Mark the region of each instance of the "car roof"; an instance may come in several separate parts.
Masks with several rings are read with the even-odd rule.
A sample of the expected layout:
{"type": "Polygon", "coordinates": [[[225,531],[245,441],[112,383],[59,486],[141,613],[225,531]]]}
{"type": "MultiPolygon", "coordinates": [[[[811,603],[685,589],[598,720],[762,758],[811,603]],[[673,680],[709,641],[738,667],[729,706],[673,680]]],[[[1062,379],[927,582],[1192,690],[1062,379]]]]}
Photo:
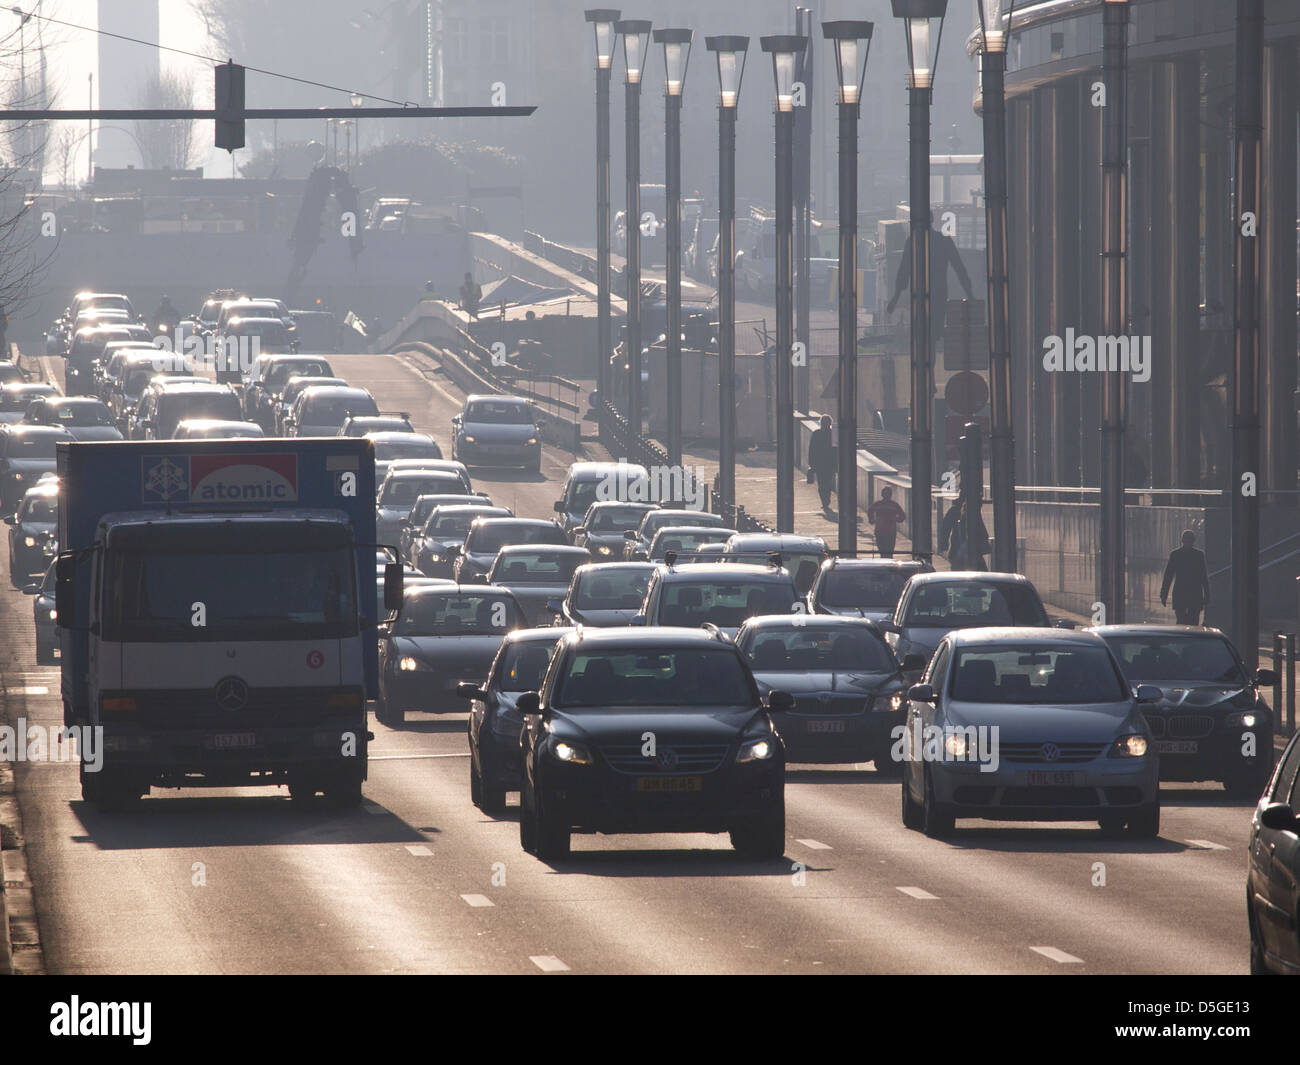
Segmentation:
{"type": "Polygon", "coordinates": [[[1168,624],[1134,624],[1116,624],[1092,626],[1083,631],[1094,632],[1102,636],[1137,636],[1150,635],[1177,636],[1212,635],[1227,639],[1227,635],[1217,627],[1168,624]]]}
{"type": "Polygon", "coordinates": [[[363,395],[374,399],[367,389],[361,387],[348,385],[314,385],[304,390],[300,395],[314,398],[319,395],[329,394],[350,397],[354,396],[359,397],[363,395]]]}
{"type": "Polygon", "coordinates": [[[576,630],[574,626],[557,626],[553,627],[537,627],[512,630],[506,634],[503,642],[512,644],[524,642],[554,643],[576,630]]]}
{"type": "Polygon", "coordinates": [[[261,429],[259,423],[245,420],[236,419],[194,418],[192,419],[184,419],[178,423],[178,428],[182,425],[194,428],[208,429],[234,427],[244,428],[255,427],[261,429]]]}
{"type": "Polygon", "coordinates": [[[441,479],[459,481],[458,471],[444,467],[406,468],[393,469],[390,467],[386,473],[384,481],[393,481],[419,479],[433,477],[441,479]]]}
{"type": "MultiPolygon", "coordinates": [[[[436,442],[430,434],[382,430],[375,430],[363,434],[364,438],[369,439],[377,443],[410,443],[415,442],[435,444],[436,442]]],[[[355,418],[357,422],[365,419],[355,418]]]]}
{"type": "Polygon", "coordinates": [[[526,398],[499,394],[491,394],[473,393],[466,396],[465,403],[467,405],[472,402],[477,401],[487,401],[500,402],[518,405],[526,405],[530,402],[526,398]]]}
{"type": "Polygon", "coordinates": [[[252,315],[248,316],[232,316],[227,322],[227,327],[243,324],[268,324],[272,323],[283,327],[284,324],[281,318],[277,317],[258,315],[252,315]]]}
{"type": "Polygon", "coordinates": [[[658,505],[654,503],[641,501],[603,500],[598,500],[593,502],[589,506],[589,510],[607,507],[611,508],[616,507],[624,508],[629,507],[643,507],[648,509],[646,511],[660,509],[658,505]]]}
{"type": "Polygon", "coordinates": [[[584,648],[590,645],[687,646],[719,646],[735,648],[730,639],[720,639],[717,633],[704,628],[671,626],[631,627],[614,626],[598,628],[583,627],[575,629],[565,640],[566,646],[581,644],[584,648]]]}
{"type": "Polygon", "coordinates": [[[71,396],[56,394],[44,396],[33,402],[42,402],[49,406],[70,405],[80,405],[84,406],[93,405],[103,407],[103,401],[96,397],[83,395],[71,396]]]}
{"type": "Polygon", "coordinates": [[[1021,574],[992,571],[939,571],[913,574],[909,581],[914,585],[941,583],[956,583],[980,581],[990,583],[1015,583],[1033,586],[1026,575],[1021,574]]]}
{"type": "Polygon", "coordinates": [[[863,558],[849,558],[833,556],[822,562],[822,569],[835,568],[858,569],[888,569],[892,570],[911,569],[916,569],[918,573],[926,572],[927,563],[919,559],[891,559],[875,557],[863,558]]]}
{"type": "Polygon", "coordinates": [[[425,596],[440,595],[459,597],[481,596],[485,594],[514,599],[513,593],[507,588],[497,585],[473,584],[465,585],[448,582],[447,584],[429,585],[417,585],[411,589],[411,595],[417,598],[425,596]]]}
{"type": "Polygon", "coordinates": [[[791,584],[792,578],[788,571],[782,568],[744,563],[720,563],[706,562],[685,566],[679,569],[665,568],[660,577],[665,581],[705,580],[710,579],[731,582],[742,578],[791,584]]]}
{"type": "Polygon", "coordinates": [[[575,576],[591,573],[624,570],[647,570],[652,571],[665,568],[661,563],[644,561],[615,561],[617,562],[601,563],[591,562],[579,567],[575,572],[575,576]]]}
{"type": "Polygon", "coordinates": [[[61,425],[44,425],[18,422],[20,423],[0,424],[0,431],[13,435],[55,435],[75,441],[73,434],[65,427],[61,425]]]}
{"type": "Polygon", "coordinates": [[[59,394],[54,386],[46,382],[10,382],[2,386],[4,391],[16,394],[24,392],[35,392],[40,391],[41,396],[58,396],[59,394]]]}
{"type": "Polygon", "coordinates": [[[586,548],[569,545],[553,545],[542,544],[538,545],[507,545],[499,550],[498,559],[515,554],[544,552],[554,554],[590,557],[586,548]]]}
{"type": "Polygon", "coordinates": [[[186,394],[199,393],[222,394],[234,394],[228,385],[202,380],[178,379],[163,377],[153,383],[150,387],[161,393],[182,393],[186,394]]]}
{"type": "Polygon", "coordinates": [[[621,470],[629,471],[637,476],[648,479],[649,474],[645,467],[639,464],[613,461],[581,461],[570,464],[568,475],[570,479],[584,479],[600,477],[621,470]]]}
{"type": "Polygon", "coordinates": [[[493,524],[509,524],[519,526],[535,526],[560,528],[556,522],[546,519],[511,516],[509,517],[502,517],[480,518],[475,521],[475,525],[492,523],[493,524]]]}
{"type": "MultiPolygon", "coordinates": [[[[461,504],[437,504],[430,513],[431,518],[435,513],[441,516],[460,514],[471,511],[477,512],[486,511],[499,511],[499,514],[484,514],[483,517],[512,517],[508,508],[487,504],[479,504],[463,503],[461,504]]],[[[422,496],[416,500],[422,499],[426,497],[422,496]]]]}
{"type": "Polygon", "coordinates": [[[1032,644],[1037,647],[1074,644],[1083,645],[1095,645],[1104,642],[1098,634],[1085,630],[1075,630],[1051,628],[1018,626],[1001,626],[997,627],[979,627],[958,629],[948,634],[948,638],[956,645],[999,643],[1005,642],[1019,645],[1032,644]]]}
{"type": "Polygon", "coordinates": [[[735,547],[742,549],[760,550],[765,548],[772,549],[800,546],[815,546],[825,551],[826,547],[824,539],[818,536],[797,534],[736,533],[727,542],[727,548],[735,547]]]}
{"type": "Polygon", "coordinates": [[[777,627],[816,628],[866,628],[878,634],[879,630],[874,622],[859,616],[853,616],[795,613],[779,613],[781,614],[758,615],[744,620],[742,627],[751,628],[773,628],[777,627]]]}

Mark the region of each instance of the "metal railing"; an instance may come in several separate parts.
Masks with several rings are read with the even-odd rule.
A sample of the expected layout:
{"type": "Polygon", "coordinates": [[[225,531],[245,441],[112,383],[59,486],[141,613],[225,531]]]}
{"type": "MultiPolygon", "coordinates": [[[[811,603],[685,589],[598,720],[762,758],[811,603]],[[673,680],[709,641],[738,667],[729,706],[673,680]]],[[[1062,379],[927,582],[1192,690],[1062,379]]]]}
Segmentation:
{"type": "Polygon", "coordinates": [[[1285,634],[1279,631],[1273,634],[1273,654],[1274,682],[1272,686],[1272,710],[1281,730],[1288,735],[1294,733],[1296,726],[1296,651],[1297,637],[1295,633],[1285,634]]]}
{"type": "Polygon", "coordinates": [[[460,341],[461,356],[481,376],[499,385],[502,390],[524,396],[539,405],[553,408],[552,412],[578,416],[586,409],[581,405],[582,386],[576,382],[554,375],[508,365],[502,365],[494,360],[491,352],[464,330],[457,329],[456,333],[460,341]]]}

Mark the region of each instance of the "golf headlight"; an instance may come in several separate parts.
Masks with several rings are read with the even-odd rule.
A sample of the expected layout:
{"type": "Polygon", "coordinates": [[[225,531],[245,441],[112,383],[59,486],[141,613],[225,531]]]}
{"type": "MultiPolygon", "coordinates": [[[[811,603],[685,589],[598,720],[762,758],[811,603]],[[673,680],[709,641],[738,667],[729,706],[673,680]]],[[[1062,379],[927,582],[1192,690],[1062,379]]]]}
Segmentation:
{"type": "Polygon", "coordinates": [[[399,661],[399,669],[402,671],[409,671],[426,670],[429,668],[413,656],[404,656],[399,661]]]}
{"type": "Polygon", "coordinates": [[[572,764],[586,765],[591,764],[592,758],[588,749],[582,745],[559,740],[552,749],[555,758],[560,761],[572,764]]]}
{"type": "Polygon", "coordinates": [[[1126,734],[1117,738],[1110,749],[1108,756],[1118,758],[1135,757],[1143,757],[1147,754],[1149,745],[1146,736],[1139,734],[1126,734]]]}
{"type": "Polygon", "coordinates": [[[1260,724],[1261,719],[1261,715],[1254,711],[1247,711],[1232,714],[1226,717],[1225,722],[1225,726],[1230,728],[1234,727],[1253,728],[1260,724]]]}
{"type": "Polygon", "coordinates": [[[741,747],[736,761],[741,763],[771,759],[775,753],[775,746],[770,739],[764,738],[745,742],[741,747]]]}
{"type": "Polygon", "coordinates": [[[35,537],[29,535],[24,538],[25,547],[26,546],[30,548],[36,546],[37,542],[35,537]]]}
{"type": "Polygon", "coordinates": [[[597,554],[604,556],[608,556],[612,554],[612,549],[607,545],[602,545],[597,548],[597,554]]]}
{"type": "Polygon", "coordinates": [[[973,746],[965,733],[954,733],[945,736],[944,749],[947,756],[956,759],[966,759],[974,754],[973,746]]]}

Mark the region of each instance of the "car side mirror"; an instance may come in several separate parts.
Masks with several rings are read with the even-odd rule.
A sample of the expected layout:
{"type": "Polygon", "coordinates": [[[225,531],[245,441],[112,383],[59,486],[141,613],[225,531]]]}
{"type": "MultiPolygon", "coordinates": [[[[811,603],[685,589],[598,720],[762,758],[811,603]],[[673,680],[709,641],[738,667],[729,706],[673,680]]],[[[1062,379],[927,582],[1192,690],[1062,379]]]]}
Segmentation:
{"type": "Polygon", "coordinates": [[[918,653],[909,653],[904,656],[901,666],[902,671],[906,673],[923,671],[927,663],[925,656],[918,653]]]}
{"type": "Polygon", "coordinates": [[[564,503],[561,499],[554,502],[553,507],[554,512],[562,514],[565,512],[564,503]]]}
{"type": "Polygon", "coordinates": [[[792,712],[795,708],[796,702],[795,698],[790,692],[782,690],[772,690],[769,694],[767,700],[767,708],[770,712],[783,713],[792,712]]]}
{"type": "Polygon", "coordinates": [[[402,607],[404,592],[404,568],[399,562],[390,562],[385,565],[384,582],[384,606],[386,611],[398,611],[402,607]]]}
{"type": "Polygon", "coordinates": [[[910,687],[908,691],[908,699],[913,701],[933,704],[935,701],[935,693],[931,684],[915,684],[910,687]]]}
{"type": "Polygon", "coordinates": [[[1074,620],[1066,618],[1056,618],[1053,623],[1053,627],[1064,629],[1077,629],[1077,624],[1074,620]]]}
{"type": "Polygon", "coordinates": [[[1137,687],[1135,694],[1137,703],[1146,704],[1159,702],[1162,697],[1162,692],[1160,688],[1154,685],[1142,684],[1137,687]]]}
{"type": "Polygon", "coordinates": [[[477,685],[471,682],[459,682],[456,688],[456,696],[467,699],[476,699],[484,697],[486,693],[477,685]]]}
{"type": "Polygon", "coordinates": [[[1255,678],[1255,683],[1259,686],[1264,687],[1271,686],[1277,683],[1277,675],[1274,670],[1267,668],[1261,668],[1256,671],[1255,678]]]}
{"type": "Polygon", "coordinates": [[[29,584],[23,587],[22,592],[25,595],[37,595],[40,591],[40,584],[29,584]]]}
{"type": "Polygon", "coordinates": [[[631,626],[646,626],[646,615],[643,613],[638,613],[629,620],[628,624],[631,626]]]}
{"type": "Polygon", "coordinates": [[[541,710],[539,693],[535,691],[528,691],[518,696],[515,703],[515,710],[523,716],[539,714],[541,710]]]}
{"type": "Polygon", "coordinates": [[[1290,805],[1282,803],[1269,803],[1260,812],[1260,821],[1262,826],[1271,830],[1296,832],[1300,826],[1298,818],[1290,805]]]}
{"type": "Polygon", "coordinates": [[[7,525],[13,526],[17,524],[17,514],[11,514],[6,516],[5,516],[4,520],[7,525]]]}
{"type": "Polygon", "coordinates": [[[637,534],[635,530],[625,530],[624,535],[624,540],[634,541],[638,539],[637,534]]]}

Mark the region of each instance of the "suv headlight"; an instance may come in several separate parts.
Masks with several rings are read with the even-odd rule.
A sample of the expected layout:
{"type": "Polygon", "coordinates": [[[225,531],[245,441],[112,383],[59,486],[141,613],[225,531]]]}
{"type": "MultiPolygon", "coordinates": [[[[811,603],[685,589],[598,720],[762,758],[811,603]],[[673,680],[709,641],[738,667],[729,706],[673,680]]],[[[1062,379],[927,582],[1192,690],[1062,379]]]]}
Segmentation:
{"type": "Polygon", "coordinates": [[[552,749],[553,756],[559,761],[571,764],[584,765],[589,765],[592,761],[591,753],[584,745],[565,741],[558,741],[552,749]]]}
{"type": "Polygon", "coordinates": [[[738,763],[766,760],[773,758],[776,752],[776,746],[772,738],[761,738],[747,741],[743,743],[737,757],[738,763]]]}
{"type": "Polygon", "coordinates": [[[1118,758],[1139,758],[1147,755],[1150,743],[1145,735],[1134,733],[1119,736],[1112,745],[1107,757],[1118,758]]]}

